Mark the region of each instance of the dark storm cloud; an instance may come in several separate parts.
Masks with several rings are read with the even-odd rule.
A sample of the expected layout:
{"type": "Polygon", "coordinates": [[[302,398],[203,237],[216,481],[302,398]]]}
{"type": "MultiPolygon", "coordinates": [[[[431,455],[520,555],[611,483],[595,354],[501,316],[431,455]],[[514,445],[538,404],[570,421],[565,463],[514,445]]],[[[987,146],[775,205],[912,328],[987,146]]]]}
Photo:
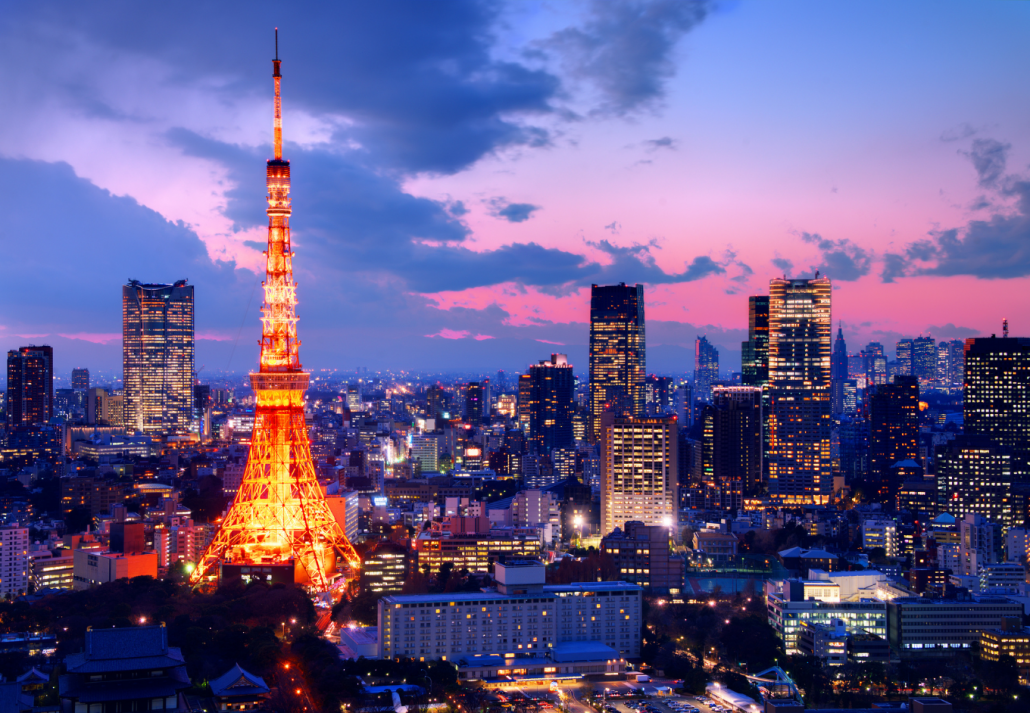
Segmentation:
{"type": "Polygon", "coordinates": [[[114,196],[75,174],[68,164],[0,158],[0,192],[5,198],[4,222],[0,223],[0,241],[4,246],[4,259],[0,261],[0,303],[5,304],[5,323],[14,321],[48,331],[60,320],[60,331],[120,333],[120,286],[131,278],[151,282],[170,282],[186,278],[196,286],[198,319],[203,315],[209,328],[226,327],[232,322],[216,318],[209,298],[216,292],[220,301],[232,307],[257,276],[230,263],[211,262],[204,244],[194,232],[182,224],[169,222],[156,212],[127,197],[114,196]]]}
{"type": "MultiPolygon", "coordinates": [[[[357,141],[379,166],[406,171],[455,172],[502,146],[547,144],[547,133],[524,123],[520,117],[548,114],[561,81],[551,73],[492,58],[493,32],[500,4],[470,0],[452,0],[442,3],[334,3],[313,7],[269,2],[225,2],[194,5],[187,11],[180,5],[106,2],[103,9],[76,3],[25,4],[0,20],[6,32],[30,36],[35,43],[51,47],[46,61],[61,62],[80,41],[139,57],[164,59],[171,67],[170,83],[216,82],[227,99],[268,93],[273,52],[273,26],[280,27],[280,55],[283,59],[284,99],[288,107],[324,117],[344,116],[354,122],[338,130],[339,141],[357,141]]],[[[112,110],[96,98],[104,93],[97,88],[79,87],[82,111],[94,113],[112,110]]]]}
{"type": "Polygon", "coordinates": [[[834,280],[847,281],[854,281],[869,273],[873,257],[870,252],[856,245],[848,239],[843,239],[835,241],[824,238],[820,235],[803,232],[800,236],[804,242],[816,245],[822,254],[822,262],[813,268],[834,280]]]}
{"type": "Polygon", "coordinates": [[[570,27],[556,33],[542,45],[544,49],[558,54],[567,73],[573,78],[591,83],[602,97],[596,112],[621,115],[652,107],[664,97],[666,81],[676,73],[673,52],[679,38],[704,19],[708,11],[708,3],[685,0],[624,1],[620,0],[593,0],[587,21],[579,27],[570,27]]]}

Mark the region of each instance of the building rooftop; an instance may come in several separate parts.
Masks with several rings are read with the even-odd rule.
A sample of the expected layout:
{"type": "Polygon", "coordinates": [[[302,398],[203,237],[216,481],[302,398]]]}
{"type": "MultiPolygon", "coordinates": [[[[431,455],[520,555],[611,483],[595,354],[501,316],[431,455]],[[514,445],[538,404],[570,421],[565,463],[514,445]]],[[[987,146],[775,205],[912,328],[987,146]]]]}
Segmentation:
{"type": "Polygon", "coordinates": [[[573,592],[634,592],[643,591],[641,586],[626,582],[619,581],[615,582],[597,582],[573,583],[565,585],[544,585],[542,593],[522,595],[506,595],[495,591],[468,593],[401,595],[384,596],[381,600],[393,603],[434,603],[441,606],[452,605],[473,604],[501,599],[536,597],[573,592]]]}
{"type": "Polygon", "coordinates": [[[261,677],[251,674],[236,664],[234,667],[221,676],[211,681],[210,686],[213,695],[219,697],[252,696],[266,695],[271,691],[261,677]]]}

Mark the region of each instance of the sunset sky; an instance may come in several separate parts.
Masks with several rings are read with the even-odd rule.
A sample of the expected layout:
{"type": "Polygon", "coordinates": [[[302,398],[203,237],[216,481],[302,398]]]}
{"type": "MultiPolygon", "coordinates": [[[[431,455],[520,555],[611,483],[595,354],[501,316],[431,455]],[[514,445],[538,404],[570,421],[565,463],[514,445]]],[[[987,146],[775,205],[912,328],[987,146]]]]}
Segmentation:
{"type": "Polygon", "coordinates": [[[6,77],[0,138],[0,242],[0,347],[50,342],[60,376],[75,366],[117,370],[121,359],[121,285],[130,278],[159,283],[188,278],[196,287],[197,367],[243,372],[256,365],[261,251],[266,237],[263,164],[271,152],[273,27],[280,27],[286,157],[291,160],[302,360],[307,368],[516,371],[559,350],[585,373],[590,283],[645,282],[649,372],[692,372],[694,335],[705,334],[720,348],[724,367],[738,368],[749,294],[766,293],[770,277],[824,273],[834,280],[834,312],[853,352],[875,339],[892,351],[898,337],[926,334],[949,339],[998,332],[1003,317],[1017,336],[1030,335],[1030,93],[1030,4],[926,2],[446,2],[425,3],[7,3],[0,19],[6,77]]]}

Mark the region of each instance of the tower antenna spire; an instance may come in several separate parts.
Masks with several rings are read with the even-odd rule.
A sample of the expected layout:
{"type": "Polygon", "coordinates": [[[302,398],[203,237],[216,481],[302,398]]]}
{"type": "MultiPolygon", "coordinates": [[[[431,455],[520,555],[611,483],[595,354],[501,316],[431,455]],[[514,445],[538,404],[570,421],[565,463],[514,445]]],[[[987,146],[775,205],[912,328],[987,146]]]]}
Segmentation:
{"type": "Polygon", "coordinates": [[[278,56],[278,29],[275,27],[275,57],[273,61],[274,95],[274,160],[282,160],[282,108],[280,88],[281,80],[281,71],[280,69],[281,61],[278,56]]]}

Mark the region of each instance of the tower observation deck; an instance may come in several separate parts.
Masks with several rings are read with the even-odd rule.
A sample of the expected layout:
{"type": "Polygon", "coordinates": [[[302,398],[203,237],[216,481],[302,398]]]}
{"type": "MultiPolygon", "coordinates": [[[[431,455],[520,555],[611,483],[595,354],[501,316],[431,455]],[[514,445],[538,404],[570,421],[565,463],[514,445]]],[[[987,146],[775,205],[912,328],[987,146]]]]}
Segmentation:
{"type": "Polygon", "coordinates": [[[329,507],[314,471],[303,406],[310,375],[301,368],[297,335],[296,290],[292,268],[293,254],[290,241],[290,162],[282,158],[281,66],[276,33],[276,56],[273,61],[274,97],[274,157],[267,162],[267,213],[269,220],[259,370],[249,375],[256,398],[255,419],[251,447],[242,481],[234,502],[214,538],[191,575],[191,585],[213,582],[229,567],[258,571],[282,571],[292,564],[294,580],[321,592],[330,589],[339,558],[347,566],[357,568],[361,562],[329,507]]]}

